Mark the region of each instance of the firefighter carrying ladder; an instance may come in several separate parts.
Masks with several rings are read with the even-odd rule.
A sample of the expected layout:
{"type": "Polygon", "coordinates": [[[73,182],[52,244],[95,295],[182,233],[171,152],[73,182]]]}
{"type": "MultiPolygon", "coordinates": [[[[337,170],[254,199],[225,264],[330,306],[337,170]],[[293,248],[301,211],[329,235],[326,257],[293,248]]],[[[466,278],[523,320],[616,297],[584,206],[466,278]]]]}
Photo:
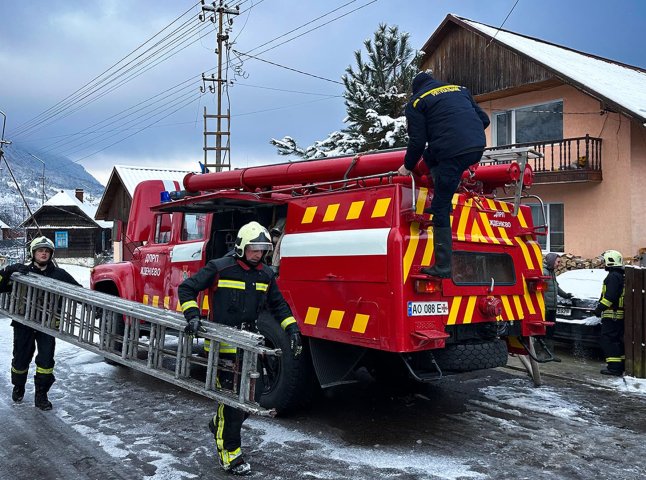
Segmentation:
{"type": "Polygon", "coordinates": [[[12,274],[12,292],[0,295],[0,311],[15,321],[102,356],[108,360],[124,365],[248,413],[266,416],[275,416],[275,410],[263,408],[253,400],[258,375],[258,356],[279,356],[281,351],[264,347],[264,338],[257,334],[207,322],[203,324],[206,331],[199,336],[212,341],[207,359],[193,354],[194,337],[184,334],[186,322],[181,314],[79,287],[34,274],[12,274]],[[218,371],[231,371],[240,378],[239,388],[225,389],[217,386],[218,371]],[[219,347],[221,342],[237,347],[239,354],[235,362],[225,362],[219,359],[219,347]],[[191,370],[206,369],[206,378],[203,382],[191,376],[191,370]],[[124,325],[123,334],[118,331],[122,320],[124,325]],[[142,333],[148,337],[147,341],[142,338],[142,333]]]}

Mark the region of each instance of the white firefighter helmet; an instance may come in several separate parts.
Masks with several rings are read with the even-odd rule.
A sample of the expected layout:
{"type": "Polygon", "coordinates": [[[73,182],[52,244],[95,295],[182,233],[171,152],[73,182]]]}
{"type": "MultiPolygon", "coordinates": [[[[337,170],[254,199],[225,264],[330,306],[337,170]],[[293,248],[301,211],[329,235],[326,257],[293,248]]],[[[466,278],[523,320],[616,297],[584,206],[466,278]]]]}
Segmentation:
{"type": "Polygon", "coordinates": [[[604,262],[606,267],[619,267],[623,266],[623,258],[620,252],[613,250],[607,250],[602,254],[604,262]]]}
{"type": "Polygon", "coordinates": [[[241,227],[236,238],[234,252],[237,257],[244,258],[245,247],[249,246],[257,250],[269,251],[273,250],[273,246],[269,233],[265,227],[254,221],[253,221],[241,227]]]}
{"type": "Polygon", "coordinates": [[[55,250],[55,246],[53,242],[48,238],[44,236],[40,236],[42,237],[37,237],[33,239],[30,243],[29,247],[29,251],[32,259],[34,257],[34,253],[37,249],[42,248],[48,248],[51,252],[51,256],[53,257],[55,250]]]}

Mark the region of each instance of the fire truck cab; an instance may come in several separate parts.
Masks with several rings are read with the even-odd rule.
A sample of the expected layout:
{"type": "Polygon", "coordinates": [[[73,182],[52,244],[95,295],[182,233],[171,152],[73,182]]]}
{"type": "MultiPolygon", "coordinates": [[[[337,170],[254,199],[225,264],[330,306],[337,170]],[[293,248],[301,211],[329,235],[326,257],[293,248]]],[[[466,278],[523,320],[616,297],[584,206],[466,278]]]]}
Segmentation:
{"type": "MultiPolygon", "coordinates": [[[[287,354],[272,365],[265,365],[263,405],[284,410],[306,403],[316,388],[351,382],[360,366],[378,375],[399,366],[417,381],[432,381],[446,374],[505,366],[509,352],[523,353],[528,337],[545,335],[541,250],[529,207],[518,202],[523,185],[531,184],[531,168],[512,160],[479,166],[464,175],[462,187],[454,197],[452,217],[453,245],[452,278],[440,279],[421,274],[420,268],[433,264],[432,218],[423,212],[434,195],[420,161],[414,177],[398,177],[395,172],[403,160],[404,150],[247,168],[241,170],[186,176],[183,191],[168,192],[168,182],[144,181],[136,188],[127,233],[133,253],[131,261],[94,267],[90,288],[167,309],[180,310],[176,287],[207,263],[230,252],[240,226],[255,220],[267,227],[284,226],[273,258],[279,286],[294,314],[305,341],[304,355],[296,359],[287,354]],[[497,199],[495,192],[512,183],[519,189],[515,203],[497,199]]],[[[288,351],[288,338],[269,315],[261,314],[257,327],[269,345],[288,351]]],[[[203,315],[208,316],[208,292],[202,292],[203,315]]]]}

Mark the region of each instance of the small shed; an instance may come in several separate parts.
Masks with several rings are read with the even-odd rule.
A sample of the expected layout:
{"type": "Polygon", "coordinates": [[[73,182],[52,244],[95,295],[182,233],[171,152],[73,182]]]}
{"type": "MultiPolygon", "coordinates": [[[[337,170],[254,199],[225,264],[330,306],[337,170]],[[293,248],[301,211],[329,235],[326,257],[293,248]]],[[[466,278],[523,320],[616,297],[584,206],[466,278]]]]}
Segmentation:
{"type": "Polygon", "coordinates": [[[77,188],[76,192],[63,190],[48,200],[31,216],[20,225],[25,229],[28,242],[41,234],[51,239],[56,247],[56,259],[69,258],[93,258],[97,255],[102,253],[111,248],[111,238],[112,222],[98,221],[94,219],[96,207],[83,202],[83,190],[77,188]],[[40,226],[40,234],[36,225],[40,226]]]}

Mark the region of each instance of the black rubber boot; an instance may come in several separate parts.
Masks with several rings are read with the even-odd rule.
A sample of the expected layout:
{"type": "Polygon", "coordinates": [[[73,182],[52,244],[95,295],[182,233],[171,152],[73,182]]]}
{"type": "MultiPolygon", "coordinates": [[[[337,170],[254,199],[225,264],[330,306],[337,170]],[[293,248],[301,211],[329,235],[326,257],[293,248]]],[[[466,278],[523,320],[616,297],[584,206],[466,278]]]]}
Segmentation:
{"type": "Polygon", "coordinates": [[[23,385],[15,385],[12,392],[12,400],[15,402],[20,402],[23,400],[25,392],[25,386],[23,385]]]}
{"type": "Polygon", "coordinates": [[[451,227],[434,227],[433,230],[434,236],[433,238],[435,254],[435,262],[433,266],[420,269],[420,272],[427,275],[442,278],[451,278],[452,240],[452,232],[451,227]]]}
{"type": "Polygon", "coordinates": [[[37,386],[35,394],[35,406],[43,411],[47,411],[53,409],[52,403],[48,399],[47,394],[48,390],[37,386]]]}

